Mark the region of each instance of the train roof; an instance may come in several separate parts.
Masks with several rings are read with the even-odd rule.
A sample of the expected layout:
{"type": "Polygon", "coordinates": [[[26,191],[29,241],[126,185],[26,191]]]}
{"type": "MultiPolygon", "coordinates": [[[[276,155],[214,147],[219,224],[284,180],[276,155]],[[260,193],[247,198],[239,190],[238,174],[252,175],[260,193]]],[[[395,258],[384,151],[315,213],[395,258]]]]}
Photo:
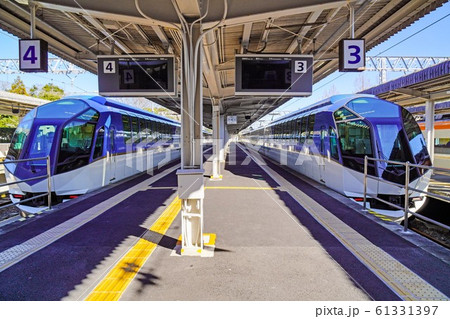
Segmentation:
{"type": "Polygon", "coordinates": [[[312,114],[325,111],[333,112],[350,101],[357,98],[366,97],[374,98],[378,99],[376,96],[367,94],[342,94],[340,95],[335,95],[328,98],[315,103],[307,107],[290,113],[270,123],[265,127],[267,127],[297,118],[305,114],[312,114]]]}
{"type": "Polygon", "coordinates": [[[102,96],[92,95],[78,95],[74,96],[67,96],[62,99],[78,99],[82,100],[87,101],[90,106],[94,108],[98,111],[103,112],[111,111],[112,109],[116,109],[119,113],[128,114],[132,113],[144,117],[149,117],[152,119],[159,121],[168,122],[175,125],[180,125],[180,123],[171,119],[140,109],[117,101],[112,99],[106,98],[102,96]]]}

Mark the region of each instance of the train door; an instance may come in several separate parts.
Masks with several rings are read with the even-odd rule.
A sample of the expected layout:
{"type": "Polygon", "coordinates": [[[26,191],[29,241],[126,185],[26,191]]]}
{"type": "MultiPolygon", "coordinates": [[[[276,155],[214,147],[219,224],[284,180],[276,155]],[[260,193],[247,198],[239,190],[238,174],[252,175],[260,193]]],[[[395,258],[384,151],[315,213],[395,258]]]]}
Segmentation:
{"type": "Polygon", "coordinates": [[[116,180],[116,158],[115,137],[115,129],[114,127],[110,127],[109,132],[108,145],[107,152],[108,150],[109,164],[109,168],[108,166],[109,174],[109,182],[112,183],[116,180]]]}
{"type": "Polygon", "coordinates": [[[326,161],[328,157],[329,141],[328,135],[328,131],[326,126],[322,125],[321,127],[320,136],[320,145],[319,154],[320,152],[318,167],[319,165],[319,176],[320,180],[322,183],[326,183],[326,161]]]}

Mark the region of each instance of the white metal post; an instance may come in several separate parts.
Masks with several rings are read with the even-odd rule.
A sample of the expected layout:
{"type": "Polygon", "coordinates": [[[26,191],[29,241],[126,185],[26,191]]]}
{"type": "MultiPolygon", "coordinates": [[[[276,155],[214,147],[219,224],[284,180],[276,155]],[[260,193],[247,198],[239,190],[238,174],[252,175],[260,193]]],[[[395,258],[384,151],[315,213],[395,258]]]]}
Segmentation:
{"type": "Polygon", "coordinates": [[[404,231],[406,232],[408,229],[408,222],[409,202],[409,191],[410,171],[410,163],[408,160],[405,165],[405,192],[404,215],[404,231]]]}
{"type": "Polygon", "coordinates": [[[354,9],[353,5],[349,4],[348,3],[349,9],[349,22],[350,26],[349,35],[351,39],[354,39],[354,9]]]}
{"type": "Polygon", "coordinates": [[[182,125],[181,156],[181,169],[177,171],[178,183],[178,195],[181,200],[182,240],[182,244],[181,255],[200,255],[203,250],[203,202],[204,194],[202,138],[203,109],[202,100],[202,51],[201,46],[196,46],[201,37],[201,24],[192,25],[192,34],[183,28],[184,36],[188,43],[183,43],[182,76],[182,104],[181,121],[182,125]]]}
{"type": "Polygon", "coordinates": [[[432,100],[427,100],[426,102],[425,113],[425,129],[427,146],[428,150],[432,163],[434,162],[434,134],[435,136],[434,127],[435,103],[433,100],[432,100]]]}
{"type": "Polygon", "coordinates": [[[51,204],[52,195],[51,197],[51,169],[50,156],[47,156],[46,163],[47,173],[48,199],[48,209],[51,209],[52,205],[51,204]]]}
{"type": "Polygon", "coordinates": [[[211,180],[220,180],[223,178],[220,174],[220,161],[219,157],[220,149],[220,107],[219,105],[212,105],[212,113],[213,136],[213,154],[212,173],[211,180]]]}
{"type": "Polygon", "coordinates": [[[221,163],[225,162],[225,115],[219,115],[219,159],[221,163]]]}
{"type": "Polygon", "coordinates": [[[30,10],[30,39],[34,39],[35,35],[35,21],[36,9],[36,5],[33,0],[29,2],[30,10]]]}
{"type": "Polygon", "coordinates": [[[366,211],[367,211],[366,207],[367,197],[367,183],[368,165],[368,158],[367,154],[364,158],[364,183],[363,200],[363,210],[366,211]]]}

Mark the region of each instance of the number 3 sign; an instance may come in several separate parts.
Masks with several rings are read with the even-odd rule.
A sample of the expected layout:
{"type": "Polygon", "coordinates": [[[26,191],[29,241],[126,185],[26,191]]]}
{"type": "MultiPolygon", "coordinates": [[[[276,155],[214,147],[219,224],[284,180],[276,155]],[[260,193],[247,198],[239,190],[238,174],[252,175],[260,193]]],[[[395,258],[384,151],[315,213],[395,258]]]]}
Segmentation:
{"type": "Polygon", "coordinates": [[[354,72],[363,71],[365,67],[365,46],[364,39],[344,39],[340,41],[339,50],[339,70],[342,72],[354,72]]]}
{"type": "Polygon", "coordinates": [[[48,45],[45,41],[38,39],[33,39],[29,40],[19,40],[19,70],[26,72],[48,72],[48,45]]]}

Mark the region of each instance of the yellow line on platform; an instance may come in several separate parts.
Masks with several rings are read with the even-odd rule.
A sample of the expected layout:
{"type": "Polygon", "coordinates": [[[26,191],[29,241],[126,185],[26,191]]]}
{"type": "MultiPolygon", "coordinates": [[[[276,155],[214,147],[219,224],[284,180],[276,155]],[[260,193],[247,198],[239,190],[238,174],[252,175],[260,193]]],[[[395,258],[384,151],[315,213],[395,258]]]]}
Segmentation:
{"type": "Polygon", "coordinates": [[[235,187],[229,186],[231,187],[223,186],[224,187],[217,186],[219,187],[213,186],[215,187],[205,187],[205,189],[225,189],[242,190],[274,190],[278,188],[266,187],[235,187]]]}
{"type": "MultiPolygon", "coordinates": [[[[158,243],[153,243],[141,238],[110,271],[106,276],[94,289],[85,300],[88,301],[114,301],[118,300],[158,245],[158,243]]],[[[168,206],[160,216],[153,224],[149,230],[164,235],[178,214],[181,208],[181,201],[176,197],[172,203],[168,206]]]]}

